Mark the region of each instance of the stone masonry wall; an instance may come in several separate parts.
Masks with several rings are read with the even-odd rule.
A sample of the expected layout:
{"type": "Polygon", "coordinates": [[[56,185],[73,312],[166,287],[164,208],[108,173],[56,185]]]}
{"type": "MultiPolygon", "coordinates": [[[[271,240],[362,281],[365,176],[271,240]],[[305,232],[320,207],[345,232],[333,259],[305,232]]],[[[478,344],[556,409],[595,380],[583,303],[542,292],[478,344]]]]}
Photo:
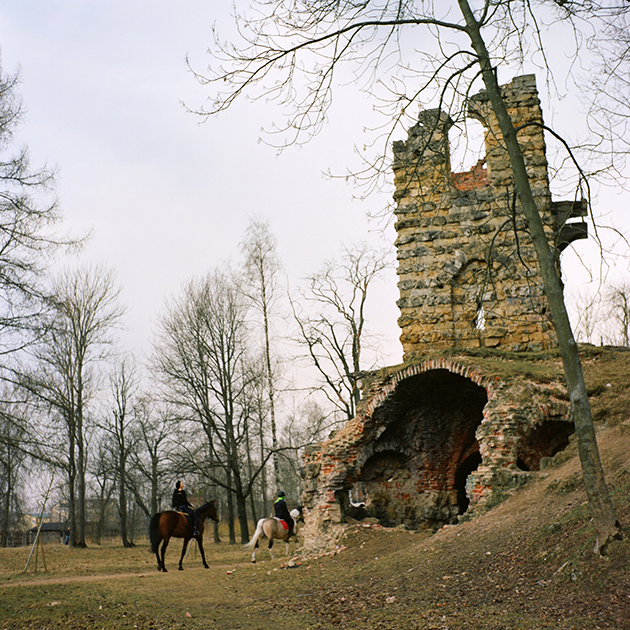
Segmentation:
{"type": "MultiPolygon", "coordinates": [[[[406,361],[422,357],[432,350],[443,348],[500,347],[513,351],[540,350],[555,346],[555,334],[546,315],[547,305],[542,289],[535,253],[514,193],[508,156],[501,144],[501,133],[484,92],[470,99],[468,114],[481,121],[485,128],[485,163],[479,163],[468,173],[451,174],[448,134],[451,122],[447,115],[437,110],[421,111],[418,124],[410,129],[407,141],[394,143],[394,161],[399,290],[401,339],[406,361]]],[[[552,241],[554,235],[543,128],[535,125],[523,128],[518,135],[535,197],[552,241]]],[[[515,126],[543,122],[534,75],[516,78],[502,89],[515,126]]]]}

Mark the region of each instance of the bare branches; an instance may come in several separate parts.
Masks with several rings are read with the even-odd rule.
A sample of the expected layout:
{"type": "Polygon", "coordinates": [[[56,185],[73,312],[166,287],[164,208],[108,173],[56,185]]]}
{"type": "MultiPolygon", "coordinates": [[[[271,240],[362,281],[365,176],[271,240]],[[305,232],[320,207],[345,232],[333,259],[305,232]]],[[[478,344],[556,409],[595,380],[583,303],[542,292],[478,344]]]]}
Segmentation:
{"type": "Polygon", "coordinates": [[[315,315],[305,315],[298,312],[294,303],[294,316],[299,328],[298,342],[305,347],[322,381],[321,390],[332,404],[337,409],[348,419],[354,417],[360,396],[359,381],[364,367],[362,359],[363,344],[365,339],[366,307],[368,291],[375,280],[388,265],[388,252],[374,249],[364,243],[344,247],[340,260],[328,260],[319,272],[308,279],[309,287],[302,295],[305,306],[315,315]]]}
{"type": "Polygon", "coordinates": [[[42,299],[45,293],[41,285],[41,279],[51,256],[61,249],[78,245],[76,241],[54,234],[54,228],[62,218],[54,198],[46,202],[39,199],[34,195],[48,197],[54,183],[54,172],[46,167],[32,168],[26,147],[13,151],[14,135],[22,120],[22,104],[17,92],[19,76],[5,74],[0,66],[0,353],[4,354],[22,348],[38,334],[44,307],[42,299]]]}
{"type": "Polygon", "coordinates": [[[396,63],[401,45],[399,35],[401,27],[417,27],[438,26],[457,31],[464,30],[458,23],[431,16],[417,15],[412,2],[385,1],[372,3],[327,2],[324,6],[307,1],[261,2],[257,11],[248,16],[236,15],[237,26],[242,43],[237,46],[220,41],[216,32],[212,53],[218,65],[206,73],[194,72],[200,83],[218,88],[207,107],[195,110],[197,114],[206,117],[223,111],[244,94],[253,99],[273,100],[290,108],[286,125],[276,128],[275,133],[289,133],[289,138],[281,141],[281,146],[299,141],[303,132],[307,137],[318,131],[325,120],[341,68],[353,65],[353,83],[365,80],[366,86],[373,83],[382,64],[396,63]]]}

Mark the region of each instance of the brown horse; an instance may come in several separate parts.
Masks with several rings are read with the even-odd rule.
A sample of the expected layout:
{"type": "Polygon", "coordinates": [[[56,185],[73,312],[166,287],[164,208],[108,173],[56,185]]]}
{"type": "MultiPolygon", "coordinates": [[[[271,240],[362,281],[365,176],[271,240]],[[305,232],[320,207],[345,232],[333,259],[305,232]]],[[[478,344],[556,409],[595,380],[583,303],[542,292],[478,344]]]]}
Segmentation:
{"type": "Polygon", "coordinates": [[[167,572],[164,562],[166,548],[171,537],[182,538],[184,539],[181,557],[179,564],[179,570],[183,570],[182,564],[189,541],[194,537],[197,541],[200,551],[204,568],[210,568],[206,562],[203,545],[204,520],[209,518],[218,523],[218,515],[214,499],[196,510],[199,516],[198,535],[193,537],[193,527],[188,521],[185,515],[175,511],[167,511],[155,514],[150,521],[149,533],[151,544],[151,551],[156,554],[159,571],[167,572]],[[158,547],[163,540],[161,552],[158,547]]]}
{"type": "MultiPolygon", "coordinates": [[[[266,538],[269,540],[269,551],[272,559],[275,559],[272,549],[274,543],[274,539],[281,540],[285,540],[286,546],[286,553],[288,556],[289,550],[289,542],[288,532],[277,518],[264,518],[259,520],[254,534],[249,542],[243,546],[248,550],[253,548],[252,558],[252,562],[256,563],[256,551],[259,545],[260,540],[266,538]]],[[[291,515],[295,523],[295,531],[291,537],[298,543],[297,534],[304,523],[302,508],[291,510],[291,515]]]]}

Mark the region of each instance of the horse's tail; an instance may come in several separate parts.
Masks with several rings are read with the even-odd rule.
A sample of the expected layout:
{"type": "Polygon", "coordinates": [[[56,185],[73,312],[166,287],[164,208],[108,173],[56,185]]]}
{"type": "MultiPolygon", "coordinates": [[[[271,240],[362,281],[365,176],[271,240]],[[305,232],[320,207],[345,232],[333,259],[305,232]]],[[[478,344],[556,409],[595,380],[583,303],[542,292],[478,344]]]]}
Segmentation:
{"type": "Polygon", "coordinates": [[[249,542],[244,545],[244,549],[249,550],[254,548],[260,537],[264,535],[263,532],[263,526],[265,519],[263,518],[258,521],[256,529],[252,537],[249,542]]]}
{"type": "Polygon", "coordinates": [[[159,522],[161,513],[156,513],[151,519],[149,527],[149,535],[151,546],[151,553],[157,553],[159,544],[161,540],[161,536],[159,530],[159,522]]]}

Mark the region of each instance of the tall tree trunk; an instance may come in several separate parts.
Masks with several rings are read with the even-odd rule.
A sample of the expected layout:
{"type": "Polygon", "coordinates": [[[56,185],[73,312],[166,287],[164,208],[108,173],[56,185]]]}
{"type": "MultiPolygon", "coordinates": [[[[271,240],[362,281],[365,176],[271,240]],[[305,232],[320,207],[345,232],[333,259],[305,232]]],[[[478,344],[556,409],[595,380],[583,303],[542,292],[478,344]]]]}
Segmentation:
{"type": "Polygon", "coordinates": [[[246,501],[246,498],[243,491],[239,472],[235,472],[235,494],[237,506],[237,511],[241,536],[241,542],[244,544],[249,541],[249,536],[246,501]]]}
{"type": "Polygon", "coordinates": [[[161,510],[158,501],[159,467],[159,459],[156,452],[155,454],[151,453],[151,493],[150,502],[152,515],[157,513],[161,510]]]}
{"type": "Polygon", "coordinates": [[[235,544],[236,542],[234,516],[234,505],[232,487],[232,473],[229,467],[226,471],[227,491],[226,489],[227,497],[228,523],[229,535],[229,544],[235,544]]]}
{"type": "Polygon", "coordinates": [[[612,538],[619,535],[620,529],[606,484],[598,449],[593,421],[577,345],[572,332],[552,251],[547,240],[542,220],[532,193],[517,135],[508,112],[478,24],[471,10],[467,0],[457,0],[467,25],[467,31],[481,67],[483,81],[499,124],[508,153],[514,177],[516,191],[527,222],[536,253],[559,344],[577,437],[579,454],[588,501],[596,532],[596,553],[602,553],[612,538]]]}
{"type": "Polygon", "coordinates": [[[75,546],[82,547],[86,547],[86,473],[87,461],[85,449],[85,441],[83,415],[82,393],[83,389],[82,378],[79,378],[77,388],[77,404],[75,418],[76,425],[77,467],[77,477],[76,518],[76,534],[75,546]]]}
{"type": "Polygon", "coordinates": [[[121,540],[124,548],[129,548],[133,546],[128,537],[128,517],[127,510],[126,487],[126,471],[124,462],[121,461],[119,479],[119,487],[118,508],[120,520],[121,534],[121,540]]]}
{"type": "MultiPolygon", "coordinates": [[[[253,467],[251,453],[252,451],[250,438],[249,423],[247,423],[245,429],[246,433],[245,437],[246,443],[247,458],[248,470],[248,477],[251,479],[253,475],[253,467]]],[[[252,518],[253,522],[257,523],[255,499],[253,489],[253,488],[249,495],[250,499],[252,518]]]]}
{"type": "Polygon", "coordinates": [[[267,384],[270,414],[270,418],[273,455],[274,478],[277,491],[280,485],[280,467],[278,451],[277,429],[275,411],[275,391],[271,360],[269,325],[266,294],[263,283],[263,297],[262,301],[265,343],[265,352],[267,379],[267,384]]]}
{"type": "MultiPolygon", "coordinates": [[[[260,473],[261,494],[262,508],[262,515],[269,516],[269,509],[267,495],[268,497],[267,472],[266,462],[260,473]]],[[[261,465],[265,460],[265,454],[264,432],[263,417],[261,412],[260,417],[259,435],[260,445],[260,453],[261,465]]]]}
{"type": "Polygon", "coordinates": [[[75,431],[69,418],[68,423],[69,432],[68,463],[68,515],[70,532],[69,543],[72,547],[76,545],[76,458],[75,431]]]}
{"type": "Polygon", "coordinates": [[[6,459],[7,463],[6,468],[7,482],[6,493],[4,499],[2,510],[2,522],[0,530],[0,546],[3,548],[7,546],[8,542],[11,501],[11,496],[13,492],[12,475],[11,448],[8,443],[6,446],[6,459]]]}

